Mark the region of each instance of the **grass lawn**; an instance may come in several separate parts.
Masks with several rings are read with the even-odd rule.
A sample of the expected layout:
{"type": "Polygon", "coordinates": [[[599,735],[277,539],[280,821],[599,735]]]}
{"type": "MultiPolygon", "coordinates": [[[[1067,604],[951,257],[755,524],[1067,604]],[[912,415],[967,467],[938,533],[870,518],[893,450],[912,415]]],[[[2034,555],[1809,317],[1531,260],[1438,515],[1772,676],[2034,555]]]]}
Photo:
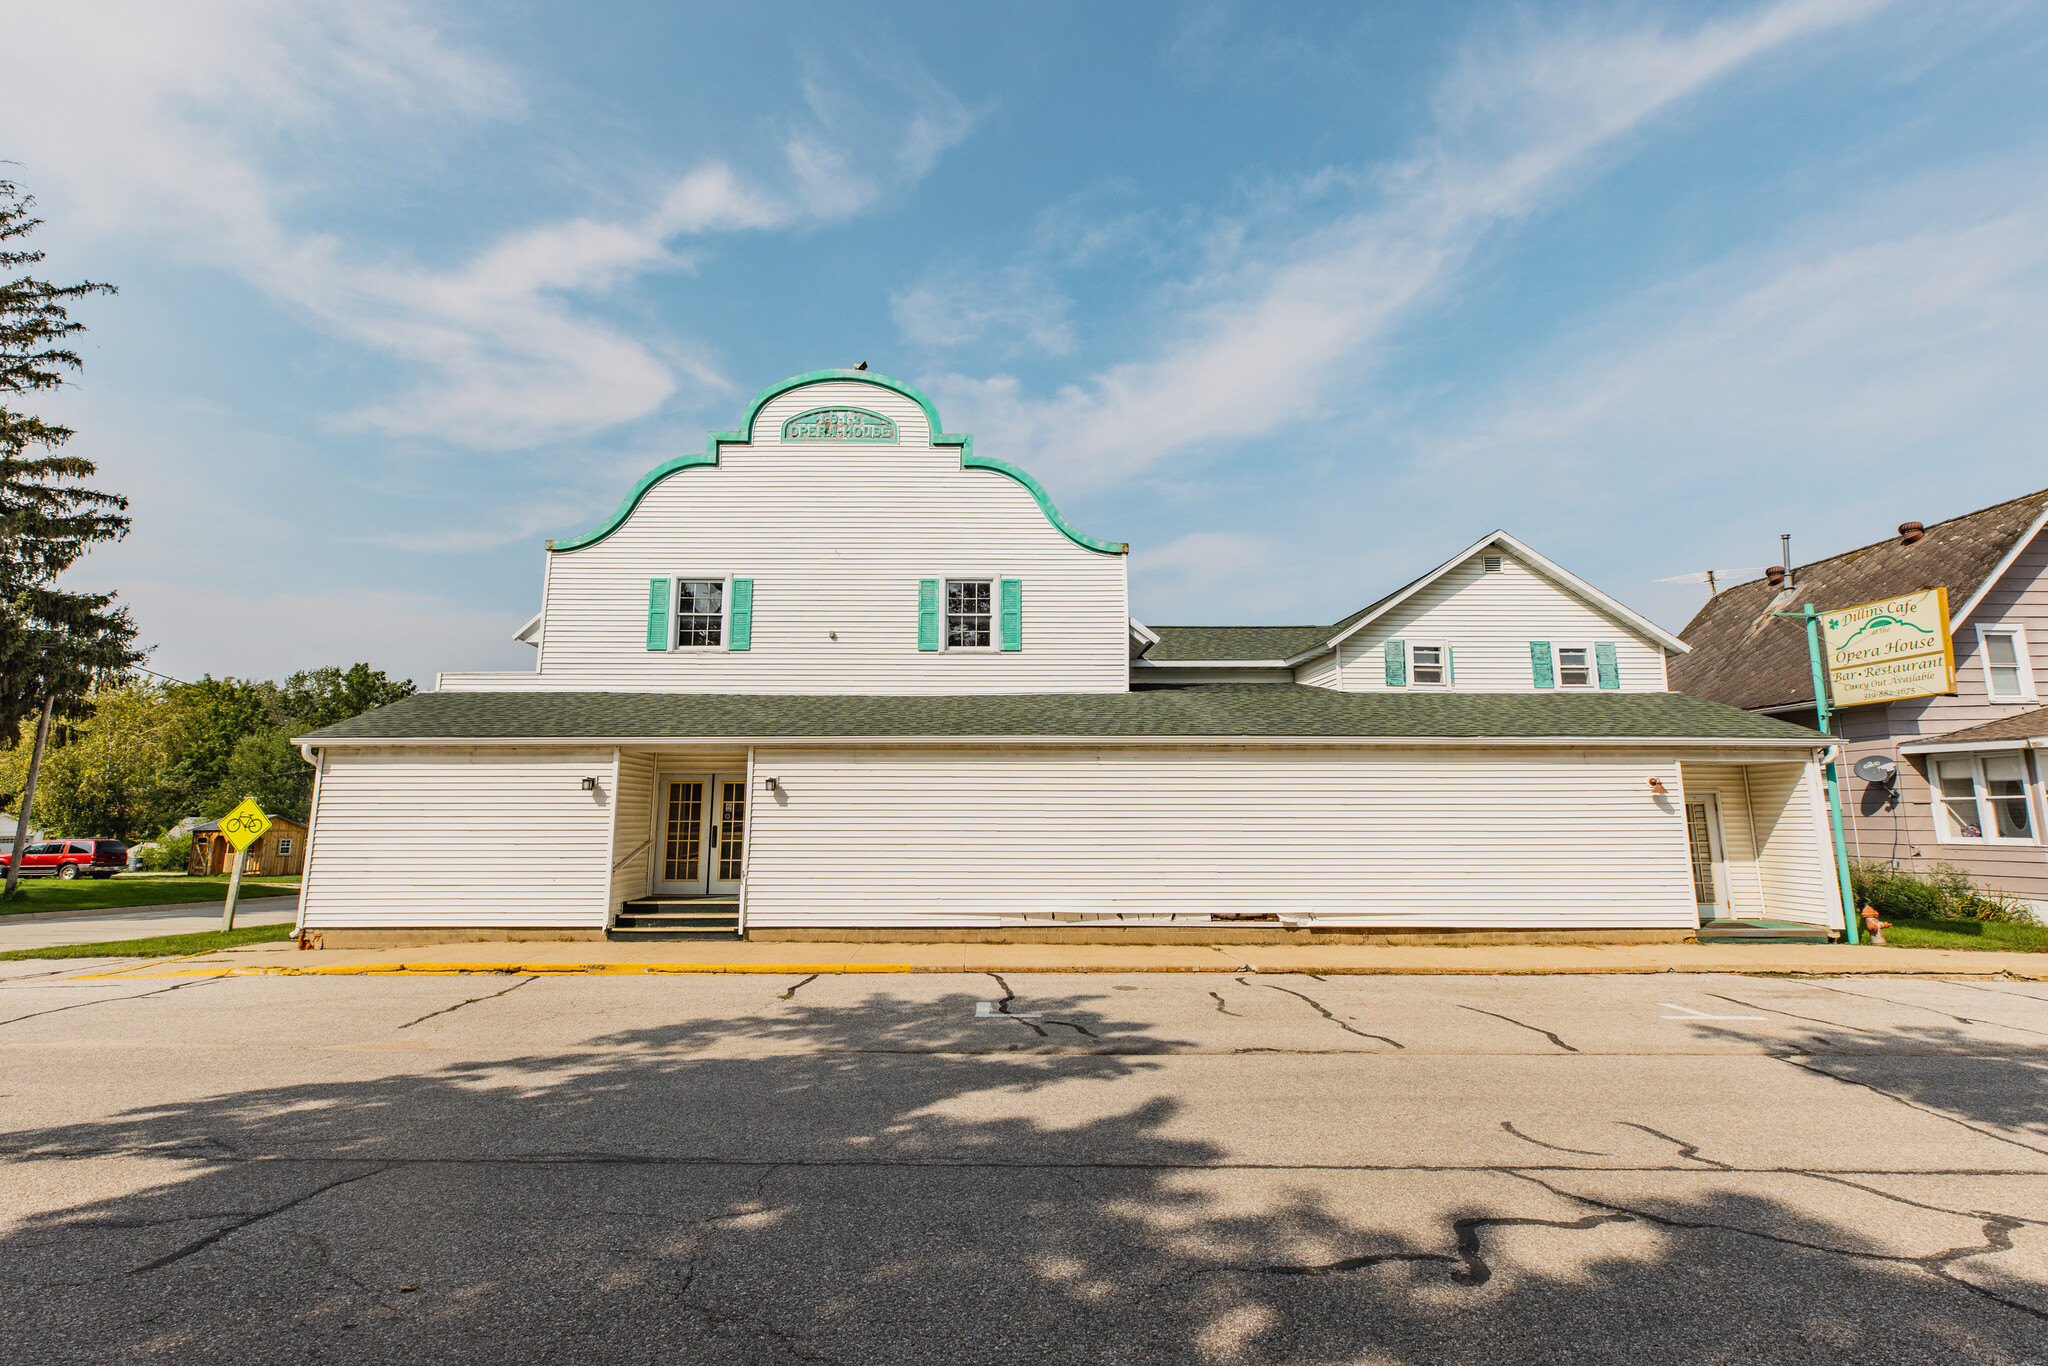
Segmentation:
{"type": "MultiPolygon", "coordinates": [[[[21,899],[0,903],[0,915],[72,910],[109,909],[186,902],[224,901],[229,879],[227,875],[196,877],[178,873],[158,874],[122,874],[103,880],[82,877],[69,882],[54,878],[23,878],[18,883],[21,899]]],[[[244,901],[267,896],[297,894],[299,878],[257,878],[245,876],[241,894],[244,901]]]]}
{"type": "Polygon", "coordinates": [[[225,933],[217,931],[120,941],[26,949],[0,953],[0,961],[43,959],[126,957],[154,958],[194,954],[245,944],[291,939],[295,930],[290,924],[242,927],[225,933]]]}
{"type": "Polygon", "coordinates": [[[1883,932],[1889,946],[1974,950],[2048,952],[2048,927],[1938,919],[1899,919],[1883,932]]]}

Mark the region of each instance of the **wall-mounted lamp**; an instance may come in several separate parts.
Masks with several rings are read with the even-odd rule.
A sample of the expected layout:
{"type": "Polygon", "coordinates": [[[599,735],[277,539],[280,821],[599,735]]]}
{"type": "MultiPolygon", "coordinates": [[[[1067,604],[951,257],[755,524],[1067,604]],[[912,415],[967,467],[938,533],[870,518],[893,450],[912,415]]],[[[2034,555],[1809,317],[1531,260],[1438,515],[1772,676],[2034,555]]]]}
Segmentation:
{"type": "Polygon", "coordinates": [[[764,779],[766,789],[771,792],[777,792],[782,790],[779,778],[770,776],[764,779]]]}
{"type": "Polygon", "coordinates": [[[1660,779],[1652,777],[1648,781],[1650,790],[1654,795],[1663,796],[1669,795],[1668,789],[1664,785],[1660,779]]]}
{"type": "Polygon", "coordinates": [[[581,790],[588,792],[592,792],[596,790],[599,781],[594,777],[587,776],[582,778],[580,784],[581,790]]]}

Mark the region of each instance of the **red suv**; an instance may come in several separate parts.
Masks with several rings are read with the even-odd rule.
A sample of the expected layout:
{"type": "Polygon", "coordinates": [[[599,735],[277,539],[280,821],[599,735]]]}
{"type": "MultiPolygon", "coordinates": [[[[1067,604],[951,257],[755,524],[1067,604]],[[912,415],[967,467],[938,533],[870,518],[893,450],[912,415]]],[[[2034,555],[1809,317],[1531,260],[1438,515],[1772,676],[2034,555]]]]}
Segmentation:
{"type": "MultiPolygon", "coordinates": [[[[125,869],[128,861],[127,848],[122,841],[109,839],[67,839],[31,844],[23,853],[18,877],[52,876],[69,881],[83,875],[106,879],[125,869]]],[[[0,858],[0,867],[4,867],[12,858],[0,858]]]]}

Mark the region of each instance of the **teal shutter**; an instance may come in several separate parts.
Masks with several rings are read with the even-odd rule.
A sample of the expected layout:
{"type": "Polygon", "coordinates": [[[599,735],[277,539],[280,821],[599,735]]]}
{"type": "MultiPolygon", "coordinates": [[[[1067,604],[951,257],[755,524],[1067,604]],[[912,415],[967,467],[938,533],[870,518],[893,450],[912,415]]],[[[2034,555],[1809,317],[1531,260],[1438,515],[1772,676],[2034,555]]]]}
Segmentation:
{"type": "Polygon", "coordinates": [[[1445,680],[1446,686],[1455,686],[1455,674],[1454,649],[1447,644],[1444,648],[1445,654],[1445,680]]]}
{"type": "Polygon", "coordinates": [[[1550,642],[1530,642],[1529,650],[1531,658],[1533,686],[1540,689],[1554,688],[1553,659],[1550,642]]]}
{"type": "Polygon", "coordinates": [[[1596,642],[1595,646],[1598,686],[1602,689],[1618,689],[1620,686],[1616,645],[1612,642],[1596,642]]]}
{"type": "Polygon", "coordinates": [[[999,629],[999,647],[1001,651],[1020,651],[1022,646],[1021,609],[1021,580],[1003,578],[1000,582],[999,629]]]}
{"type": "Polygon", "coordinates": [[[650,651],[665,651],[669,649],[670,636],[669,609],[671,581],[667,577],[649,579],[646,649],[650,651]]]}
{"type": "Polygon", "coordinates": [[[751,649],[751,630],[753,610],[753,580],[749,578],[735,578],[730,581],[728,615],[728,649],[735,651],[746,651],[751,649]]]}
{"type": "Polygon", "coordinates": [[[1404,687],[1407,681],[1405,651],[1405,642],[1398,640],[1388,640],[1384,646],[1384,656],[1385,682],[1388,687],[1404,687]]]}
{"type": "Polygon", "coordinates": [[[933,653],[940,648],[940,617],[939,613],[940,585],[937,579],[922,579],[919,584],[918,607],[918,650],[933,653]]]}

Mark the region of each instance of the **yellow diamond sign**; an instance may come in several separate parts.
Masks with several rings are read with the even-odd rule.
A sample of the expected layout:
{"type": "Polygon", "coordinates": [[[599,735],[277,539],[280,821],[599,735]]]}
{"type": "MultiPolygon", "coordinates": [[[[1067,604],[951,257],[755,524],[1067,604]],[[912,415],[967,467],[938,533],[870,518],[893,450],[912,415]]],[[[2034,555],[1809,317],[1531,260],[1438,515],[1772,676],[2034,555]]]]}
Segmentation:
{"type": "Polygon", "coordinates": [[[262,836],[271,826],[272,822],[252,799],[246,799],[220,820],[220,830],[239,853],[262,836]]]}

